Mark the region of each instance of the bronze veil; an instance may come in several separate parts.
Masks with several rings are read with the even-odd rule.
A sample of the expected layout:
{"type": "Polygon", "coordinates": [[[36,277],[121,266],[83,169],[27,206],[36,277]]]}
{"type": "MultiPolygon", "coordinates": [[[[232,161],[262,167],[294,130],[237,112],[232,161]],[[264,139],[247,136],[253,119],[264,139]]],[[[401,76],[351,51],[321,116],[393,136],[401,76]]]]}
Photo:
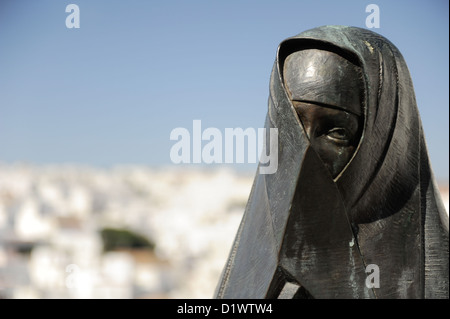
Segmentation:
{"type": "MultiPolygon", "coordinates": [[[[354,27],[336,26],[324,26],[306,31],[284,41],[279,45],[270,80],[270,94],[265,127],[278,129],[278,170],[272,174],[256,174],[245,212],[216,292],[216,298],[448,298],[448,217],[439,194],[430,164],[425,140],[410,74],[401,53],[389,40],[369,30],[354,27]],[[337,177],[333,177],[309,141],[286,90],[283,77],[283,66],[287,56],[295,51],[316,49],[335,53],[361,68],[363,88],[362,107],[363,126],[359,143],[351,158],[337,177]],[[366,284],[371,264],[379,268],[379,286],[366,284]]],[[[329,98],[334,99],[336,92],[330,89],[329,98]]]]}

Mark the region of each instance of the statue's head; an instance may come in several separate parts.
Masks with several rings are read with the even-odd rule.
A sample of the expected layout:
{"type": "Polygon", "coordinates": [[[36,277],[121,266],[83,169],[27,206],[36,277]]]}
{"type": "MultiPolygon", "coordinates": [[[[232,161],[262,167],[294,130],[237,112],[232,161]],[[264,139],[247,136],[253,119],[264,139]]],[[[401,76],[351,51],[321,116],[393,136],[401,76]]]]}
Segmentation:
{"type": "Polygon", "coordinates": [[[306,49],[290,54],[285,60],[283,70],[284,83],[289,96],[312,146],[329,170],[333,178],[337,178],[349,162],[357,147],[361,138],[363,123],[363,99],[364,91],[361,68],[339,55],[333,52],[315,49],[306,49]]]}
{"type": "MultiPolygon", "coordinates": [[[[429,160],[411,78],[405,60],[397,48],[387,39],[372,31],[356,27],[324,26],[308,30],[285,40],[279,45],[270,80],[266,128],[277,128],[278,170],[272,174],[257,173],[250,196],[217,293],[220,298],[420,298],[448,298],[448,217],[439,197],[429,160]],[[378,287],[368,285],[368,266],[377,266],[380,273],[378,287]]],[[[266,146],[273,147],[266,139],[266,146]]]]}

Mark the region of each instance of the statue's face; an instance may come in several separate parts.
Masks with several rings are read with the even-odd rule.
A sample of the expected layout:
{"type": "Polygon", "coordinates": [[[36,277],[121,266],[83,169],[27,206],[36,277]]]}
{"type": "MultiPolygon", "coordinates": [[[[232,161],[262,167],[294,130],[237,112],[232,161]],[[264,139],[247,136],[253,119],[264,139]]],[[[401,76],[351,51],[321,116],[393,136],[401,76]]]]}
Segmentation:
{"type": "Polygon", "coordinates": [[[359,68],[344,58],[332,52],[314,49],[309,49],[302,51],[295,52],[287,57],[284,66],[284,78],[286,89],[311,144],[331,173],[333,178],[337,177],[351,159],[359,143],[363,126],[362,98],[363,86],[359,68]]]}
{"type": "Polygon", "coordinates": [[[360,117],[342,110],[317,105],[303,102],[293,101],[294,106],[312,146],[318,154],[334,178],[338,175],[350,160],[359,142],[360,136],[360,117]]]}

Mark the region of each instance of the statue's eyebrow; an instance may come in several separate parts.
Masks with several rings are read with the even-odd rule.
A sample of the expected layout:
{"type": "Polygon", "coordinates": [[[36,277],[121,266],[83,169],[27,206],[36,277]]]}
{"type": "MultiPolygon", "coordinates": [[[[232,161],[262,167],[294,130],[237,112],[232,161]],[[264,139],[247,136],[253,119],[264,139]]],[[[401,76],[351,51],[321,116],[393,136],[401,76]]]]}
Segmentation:
{"type": "Polygon", "coordinates": [[[323,103],[314,101],[306,100],[291,100],[292,102],[305,103],[313,104],[318,106],[330,108],[346,112],[354,115],[359,117],[363,115],[361,115],[343,108],[333,105],[323,103]]]}

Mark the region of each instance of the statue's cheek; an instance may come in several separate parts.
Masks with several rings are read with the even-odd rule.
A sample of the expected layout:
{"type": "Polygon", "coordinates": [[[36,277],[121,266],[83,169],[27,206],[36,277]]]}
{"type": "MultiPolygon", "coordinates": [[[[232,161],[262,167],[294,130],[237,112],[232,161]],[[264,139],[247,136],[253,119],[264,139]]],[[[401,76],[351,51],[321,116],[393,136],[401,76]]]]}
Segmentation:
{"type": "Polygon", "coordinates": [[[326,140],[326,138],[319,138],[311,141],[311,145],[330,172],[334,179],[342,171],[351,158],[354,151],[354,146],[339,146],[332,142],[326,140]]]}

